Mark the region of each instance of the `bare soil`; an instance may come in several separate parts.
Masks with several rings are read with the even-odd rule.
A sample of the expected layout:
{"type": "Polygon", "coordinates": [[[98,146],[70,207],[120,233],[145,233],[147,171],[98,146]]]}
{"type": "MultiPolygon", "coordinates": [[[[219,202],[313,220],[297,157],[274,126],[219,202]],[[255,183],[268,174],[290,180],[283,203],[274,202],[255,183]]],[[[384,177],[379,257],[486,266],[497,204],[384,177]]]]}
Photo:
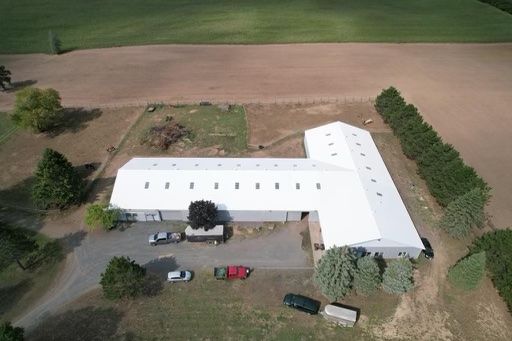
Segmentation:
{"type": "MultiPolygon", "coordinates": [[[[512,163],[506,152],[512,148],[510,129],[512,124],[510,88],[512,90],[512,44],[309,44],[245,46],[207,45],[161,45],[75,51],[58,56],[38,54],[30,55],[0,55],[0,64],[5,65],[12,71],[14,84],[19,87],[29,84],[44,88],[53,87],[61,93],[64,104],[76,106],[99,106],[138,102],[185,102],[205,100],[250,103],[282,101],[309,102],[328,98],[341,100],[374,97],[384,88],[395,85],[408,100],[418,107],[425,118],[447,141],[455,145],[465,160],[485,178],[493,188],[493,197],[489,210],[496,227],[509,226],[512,219],[512,205],[509,205],[512,191],[512,163]]],[[[0,92],[0,108],[11,108],[14,101],[14,93],[0,92]]]]}

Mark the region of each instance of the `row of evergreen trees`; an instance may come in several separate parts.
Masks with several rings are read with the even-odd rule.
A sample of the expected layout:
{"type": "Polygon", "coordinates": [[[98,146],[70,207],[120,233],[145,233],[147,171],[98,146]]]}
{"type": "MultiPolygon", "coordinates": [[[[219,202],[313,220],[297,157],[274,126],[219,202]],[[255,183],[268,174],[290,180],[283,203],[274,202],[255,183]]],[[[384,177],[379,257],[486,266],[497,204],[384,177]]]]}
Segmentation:
{"type": "Polygon", "coordinates": [[[459,154],[451,144],[444,143],[432,126],[425,122],[414,105],[407,104],[397,89],[391,87],[384,90],[376,99],[375,107],[400,140],[404,154],[409,158],[416,161],[419,175],[425,180],[431,194],[441,206],[446,207],[446,213],[440,222],[440,226],[451,235],[457,238],[461,238],[467,235],[472,228],[484,226],[485,219],[484,209],[490,199],[490,188],[487,184],[476,172],[473,168],[465,164],[459,154]]]}

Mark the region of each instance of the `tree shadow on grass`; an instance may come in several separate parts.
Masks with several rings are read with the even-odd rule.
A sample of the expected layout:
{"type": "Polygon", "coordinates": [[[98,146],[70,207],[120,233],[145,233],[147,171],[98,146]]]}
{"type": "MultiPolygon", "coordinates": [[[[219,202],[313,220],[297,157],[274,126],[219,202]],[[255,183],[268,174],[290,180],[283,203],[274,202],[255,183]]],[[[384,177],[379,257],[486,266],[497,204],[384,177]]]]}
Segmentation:
{"type": "Polygon", "coordinates": [[[18,283],[8,286],[4,287],[0,287],[0,317],[11,310],[13,306],[17,305],[19,300],[30,290],[33,285],[32,281],[28,279],[24,279],[18,283]]]}
{"type": "Polygon", "coordinates": [[[10,86],[6,92],[14,92],[33,85],[37,84],[37,80],[33,80],[29,79],[29,80],[20,81],[12,82],[10,85],[10,86]]]}
{"type": "Polygon", "coordinates": [[[125,335],[116,335],[120,323],[124,315],[123,312],[113,308],[98,308],[90,306],[85,308],[65,312],[55,315],[48,316],[41,321],[37,327],[26,333],[26,339],[31,340],[39,340],[43,341],[50,340],[58,341],[79,340],[88,340],[86,341],[96,340],[100,341],[107,340],[126,340],[133,339],[133,335],[123,334],[125,335]]]}
{"type": "Polygon", "coordinates": [[[35,211],[37,208],[32,199],[32,189],[36,182],[36,176],[31,176],[6,189],[0,190],[0,206],[5,205],[5,207],[18,208],[22,210],[30,211],[31,210],[35,211]]]}
{"type": "Polygon", "coordinates": [[[102,194],[115,184],[115,177],[107,177],[105,178],[98,178],[91,182],[87,183],[87,192],[84,194],[82,202],[86,204],[92,204],[103,198],[102,194]]]}
{"type": "Polygon", "coordinates": [[[162,292],[164,284],[167,278],[167,273],[175,270],[179,268],[175,258],[171,256],[172,257],[162,257],[158,259],[153,260],[142,266],[147,269],[145,288],[143,294],[146,296],[155,296],[162,292]]]}
{"type": "Polygon", "coordinates": [[[49,137],[53,138],[63,133],[67,132],[76,133],[84,129],[88,126],[87,122],[91,121],[98,118],[102,115],[102,111],[98,109],[87,110],[83,108],[66,108],[61,111],[58,115],[55,120],[56,124],[47,134],[49,137]]]}

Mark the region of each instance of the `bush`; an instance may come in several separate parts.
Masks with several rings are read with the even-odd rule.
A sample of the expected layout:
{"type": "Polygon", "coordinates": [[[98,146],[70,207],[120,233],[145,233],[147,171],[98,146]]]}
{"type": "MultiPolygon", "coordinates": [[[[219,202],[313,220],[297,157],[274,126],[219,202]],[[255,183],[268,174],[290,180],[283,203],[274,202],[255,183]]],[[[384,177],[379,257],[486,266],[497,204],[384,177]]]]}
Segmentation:
{"type": "Polygon", "coordinates": [[[62,51],[62,44],[56,33],[50,30],[48,34],[50,49],[51,53],[57,55],[61,53],[62,51]]]}
{"type": "Polygon", "coordinates": [[[345,246],[343,247],[335,247],[328,249],[322,257],[317,263],[313,279],[322,294],[328,298],[334,300],[336,300],[345,296],[351,292],[352,288],[354,275],[356,270],[355,261],[356,257],[352,250],[349,247],[345,246]]]}
{"type": "Polygon", "coordinates": [[[369,256],[365,256],[357,260],[357,269],[354,275],[354,287],[359,294],[366,295],[373,293],[381,282],[380,271],[379,267],[376,261],[373,257],[369,256]]]}
{"type": "Polygon", "coordinates": [[[471,253],[475,253],[485,251],[486,255],[486,264],[487,268],[492,274],[492,280],[495,286],[507,304],[510,310],[512,310],[512,230],[509,228],[505,230],[498,230],[486,233],[473,242],[473,246],[471,249],[471,253]]]}
{"type": "Polygon", "coordinates": [[[119,218],[120,210],[115,208],[111,208],[108,203],[101,203],[88,206],[86,212],[85,217],[85,221],[91,231],[101,226],[106,230],[110,230],[114,227],[116,222],[119,218]]]}
{"type": "Polygon", "coordinates": [[[23,341],[24,339],[24,328],[20,327],[13,327],[10,322],[3,322],[1,323],[0,324],[0,341],[23,341]]]}
{"type": "Polygon", "coordinates": [[[11,118],[16,125],[22,128],[27,128],[39,133],[50,131],[58,122],[59,114],[62,108],[60,95],[56,90],[49,88],[44,90],[33,87],[27,87],[17,91],[13,113],[11,118]]]}
{"type": "Polygon", "coordinates": [[[192,202],[189,206],[189,214],[187,218],[189,221],[190,226],[194,229],[202,228],[206,231],[214,227],[217,222],[218,210],[215,204],[211,201],[200,200],[192,202]]]}
{"type": "Polygon", "coordinates": [[[105,272],[101,274],[101,278],[100,285],[102,286],[104,295],[107,299],[117,299],[125,297],[137,297],[143,293],[146,273],[146,269],[137,264],[128,257],[113,257],[109,263],[105,272]]]}
{"type": "Polygon", "coordinates": [[[448,276],[450,283],[456,287],[466,290],[472,290],[478,287],[482,280],[485,274],[485,263],[486,259],[484,250],[482,251],[468,256],[468,257],[462,259],[449,269],[448,276]]]}

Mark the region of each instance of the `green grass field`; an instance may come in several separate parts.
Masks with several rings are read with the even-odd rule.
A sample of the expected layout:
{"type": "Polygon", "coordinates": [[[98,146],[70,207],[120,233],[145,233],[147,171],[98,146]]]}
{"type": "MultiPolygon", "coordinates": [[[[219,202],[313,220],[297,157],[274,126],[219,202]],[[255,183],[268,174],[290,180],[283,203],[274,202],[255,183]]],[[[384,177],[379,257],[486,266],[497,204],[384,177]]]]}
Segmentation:
{"type": "Polygon", "coordinates": [[[48,30],[52,30],[58,34],[65,50],[134,45],[174,43],[207,44],[254,44],[277,43],[335,42],[490,42],[512,41],[512,15],[475,0],[425,0],[421,1],[399,0],[214,0],[91,0],[87,1],[73,0],[2,0],[0,4],[0,54],[13,53],[48,52],[48,30]]]}

